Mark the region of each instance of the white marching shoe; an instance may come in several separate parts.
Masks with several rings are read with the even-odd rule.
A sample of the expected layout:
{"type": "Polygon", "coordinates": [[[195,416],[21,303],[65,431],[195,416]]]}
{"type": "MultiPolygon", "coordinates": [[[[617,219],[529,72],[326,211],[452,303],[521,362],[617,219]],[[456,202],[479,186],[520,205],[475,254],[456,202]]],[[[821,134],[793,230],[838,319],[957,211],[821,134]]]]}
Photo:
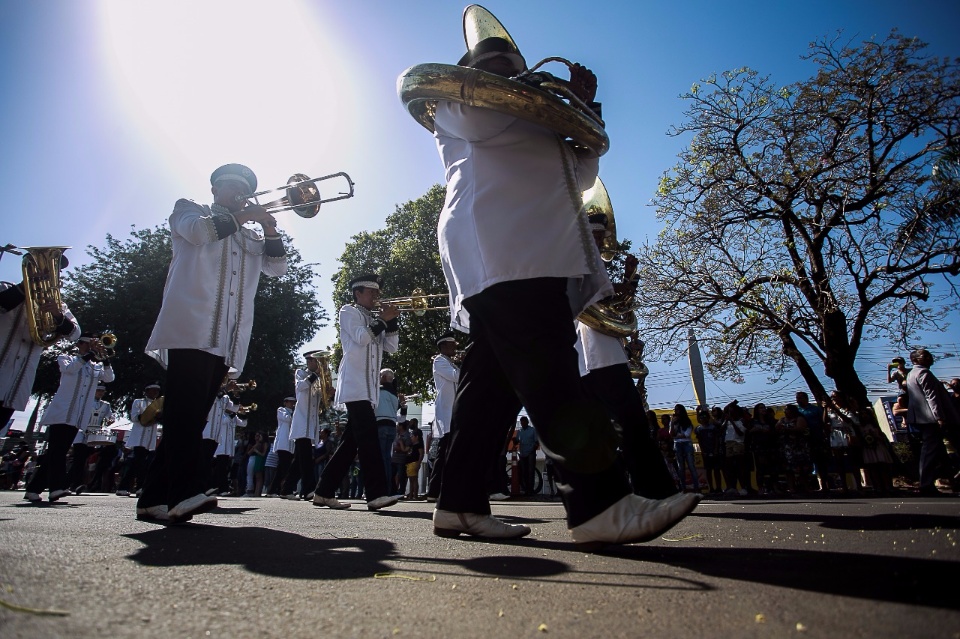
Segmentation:
{"type": "Polygon", "coordinates": [[[461,534],[465,534],[482,538],[493,539],[515,539],[523,537],[531,533],[531,529],[527,525],[511,524],[507,523],[491,515],[484,515],[472,513],[460,513],[436,509],[433,516],[434,534],[443,537],[456,537],[461,534]]]}
{"type": "Polygon", "coordinates": [[[631,494],[624,497],[601,513],[582,524],[570,529],[574,541],[582,550],[591,551],[608,544],[625,544],[645,542],[654,539],[671,528],[693,511],[701,499],[701,495],[696,493],[680,493],[661,500],[648,499],[631,494]]]}
{"type": "Polygon", "coordinates": [[[328,498],[317,495],[314,495],[312,499],[313,505],[318,506],[325,507],[336,510],[342,510],[349,509],[351,505],[340,502],[334,497],[328,498]]]}

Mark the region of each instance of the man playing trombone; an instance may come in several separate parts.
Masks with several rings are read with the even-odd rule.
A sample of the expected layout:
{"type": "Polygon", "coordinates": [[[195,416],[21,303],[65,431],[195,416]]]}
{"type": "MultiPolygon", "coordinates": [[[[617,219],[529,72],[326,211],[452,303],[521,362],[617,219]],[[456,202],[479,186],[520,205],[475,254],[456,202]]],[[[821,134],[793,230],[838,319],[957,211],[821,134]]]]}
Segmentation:
{"type": "Polygon", "coordinates": [[[399,343],[399,309],[391,304],[383,303],[375,316],[380,297],[381,279],[379,275],[371,273],[355,277],[349,283],[354,303],[344,305],[339,312],[340,335],[343,351],[337,383],[335,402],[347,404],[348,421],[340,444],[322,472],[313,501],[315,505],[338,509],[349,507],[335,499],[334,494],[358,453],[360,464],[364,473],[365,495],[369,510],[376,510],[396,504],[399,498],[390,494],[379,444],[378,429],[374,410],[379,400],[379,376],[383,353],[396,353],[399,343]]]}
{"type": "Polygon", "coordinates": [[[245,362],[253,324],[254,302],[261,273],[273,277],[284,275],[287,268],[286,253],[273,216],[261,206],[248,203],[247,198],[256,190],[257,178],[247,166],[230,163],[215,170],[210,179],[214,203],[206,207],[185,199],[178,200],[169,219],[173,251],[164,291],[162,307],[145,351],[167,365],[167,388],[164,407],[164,434],[149,469],[137,507],[138,517],[178,522],[217,507],[217,497],[204,494],[202,431],[222,381],[230,367],[241,373],[245,362]],[[263,232],[243,226],[249,222],[260,223],[263,232]]]}

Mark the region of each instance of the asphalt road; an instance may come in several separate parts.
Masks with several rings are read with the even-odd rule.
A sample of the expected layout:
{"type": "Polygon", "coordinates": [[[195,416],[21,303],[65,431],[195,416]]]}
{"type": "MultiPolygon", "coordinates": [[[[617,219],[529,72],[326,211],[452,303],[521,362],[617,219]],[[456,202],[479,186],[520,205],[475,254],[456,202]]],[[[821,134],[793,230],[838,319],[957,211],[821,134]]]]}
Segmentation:
{"type": "Polygon", "coordinates": [[[265,637],[733,637],[960,637],[959,549],[960,499],[904,499],[754,500],[703,502],[693,515],[658,540],[596,554],[578,553],[570,541],[558,502],[507,502],[494,505],[494,514],[533,526],[533,536],[511,544],[444,539],[432,535],[431,505],[416,501],[372,514],[358,501],[350,511],[329,511],[304,502],[249,498],[223,498],[218,510],[172,528],[134,520],[134,499],[88,494],[40,507],[22,501],[23,492],[0,493],[0,637],[125,637],[228,638],[265,637]]]}

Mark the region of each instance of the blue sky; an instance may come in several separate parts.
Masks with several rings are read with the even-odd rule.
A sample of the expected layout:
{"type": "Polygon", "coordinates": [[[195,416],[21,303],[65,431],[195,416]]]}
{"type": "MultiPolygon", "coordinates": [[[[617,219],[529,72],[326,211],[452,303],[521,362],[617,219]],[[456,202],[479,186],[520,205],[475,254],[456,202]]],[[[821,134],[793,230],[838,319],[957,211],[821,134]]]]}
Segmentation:
{"type": "MultiPolygon", "coordinates": [[[[356,181],[356,198],[327,206],[311,221],[282,213],[281,222],[307,261],[318,263],[320,297],[333,317],[330,279],[345,244],[355,232],[380,228],[397,205],[420,196],[443,176],[431,137],[407,115],[396,96],[396,78],[406,67],[423,62],[455,62],[463,52],[461,14],[465,3],[435,0],[410,2],[168,1],[35,2],[0,0],[0,127],[3,149],[0,177],[5,207],[3,243],[71,246],[72,269],[84,264],[87,244],[102,245],[106,232],[124,238],[132,225],[150,227],[164,222],[177,197],[209,201],[209,174],[218,164],[239,161],[254,168],[262,186],[278,186],[296,171],[314,175],[345,171],[356,181]]],[[[678,95],[709,74],[747,65],[783,84],[810,76],[814,67],[800,59],[811,40],[836,34],[853,41],[886,36],[893,27],[929,42],[932,54],[957,56],[960,3],[944,1],[670,2],[489,1],[486,5],[509,29],[530,63],[555,54],[583,63],[597,72],[611,146],[600,167],[616,210],[620,236],[639,242],[660,230],[649,203],[661,174],[673,164],[683,141],[666,136],[670,125],[680,123],[684,106],[678,95]]],[[[771,387],[759,372],[741,386],[707,382],[710,401],[784,399],[803,386],[794,374],[771,387]]],[[[656,405],[693,402],[680,343],[677,364],[651,364],[651,401],[656,405]]],[[[894,352],[882,344],[864,348],[860,368],[869,387],[883,386],[884,364],[894,352]]],[[[19,280],[19,262],[10,255],[0,261],[0,279],[19,280]]],[[[945,352],[958,352],[956,328],[932,340],[945,352]]],[[[941,377],[960,375],[960,365],[955,357],[937,365],[941,377]]],[[[310,346],[325,347],[336,339],[332,325],[318,335],[310,346]]]]}

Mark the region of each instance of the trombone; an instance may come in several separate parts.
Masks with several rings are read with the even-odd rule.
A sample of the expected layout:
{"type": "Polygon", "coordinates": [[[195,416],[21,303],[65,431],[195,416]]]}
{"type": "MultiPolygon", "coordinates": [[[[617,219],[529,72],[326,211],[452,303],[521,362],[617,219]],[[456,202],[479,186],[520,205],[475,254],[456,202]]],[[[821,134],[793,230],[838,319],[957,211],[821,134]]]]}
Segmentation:
{"type": "MultiPolygon", "coordinates": [[[[423,316],[427,311],[440,310],[449,310],[450,306],[431,306],[429,300],[433,298],[448,298],[448,294],[427,294],[420,288],[416,288],[410,296],[393,298],[379,299],[379,305],[388,304],[396,306],[400,312],[412,312],[418,316],[423,316]]],[[[379,306],[373,312],[378,312],[381,310],[379,306]]]]}
{"type": "Polygon", "coordinates": [[[346,172],[339,172],[316,178],[309,178],[306,174],[299,173],[292,175],[284,186],[257,192],[247,196],[237,195],[237,202],[246,201],[259,204],[256,200],[259,196],[280,191],[286,191],[286,196],[261,205],[270,214],[291,210],[301,217],[306,218],[312,218],[318,214],[321,204],[350,198],[354,196],[354,183],[346,172]],[[335,197],[323,199],[317,186],[318,182],[338,177],[342,177],[347,183],[347,192],[342,191],[335,197]]]}

